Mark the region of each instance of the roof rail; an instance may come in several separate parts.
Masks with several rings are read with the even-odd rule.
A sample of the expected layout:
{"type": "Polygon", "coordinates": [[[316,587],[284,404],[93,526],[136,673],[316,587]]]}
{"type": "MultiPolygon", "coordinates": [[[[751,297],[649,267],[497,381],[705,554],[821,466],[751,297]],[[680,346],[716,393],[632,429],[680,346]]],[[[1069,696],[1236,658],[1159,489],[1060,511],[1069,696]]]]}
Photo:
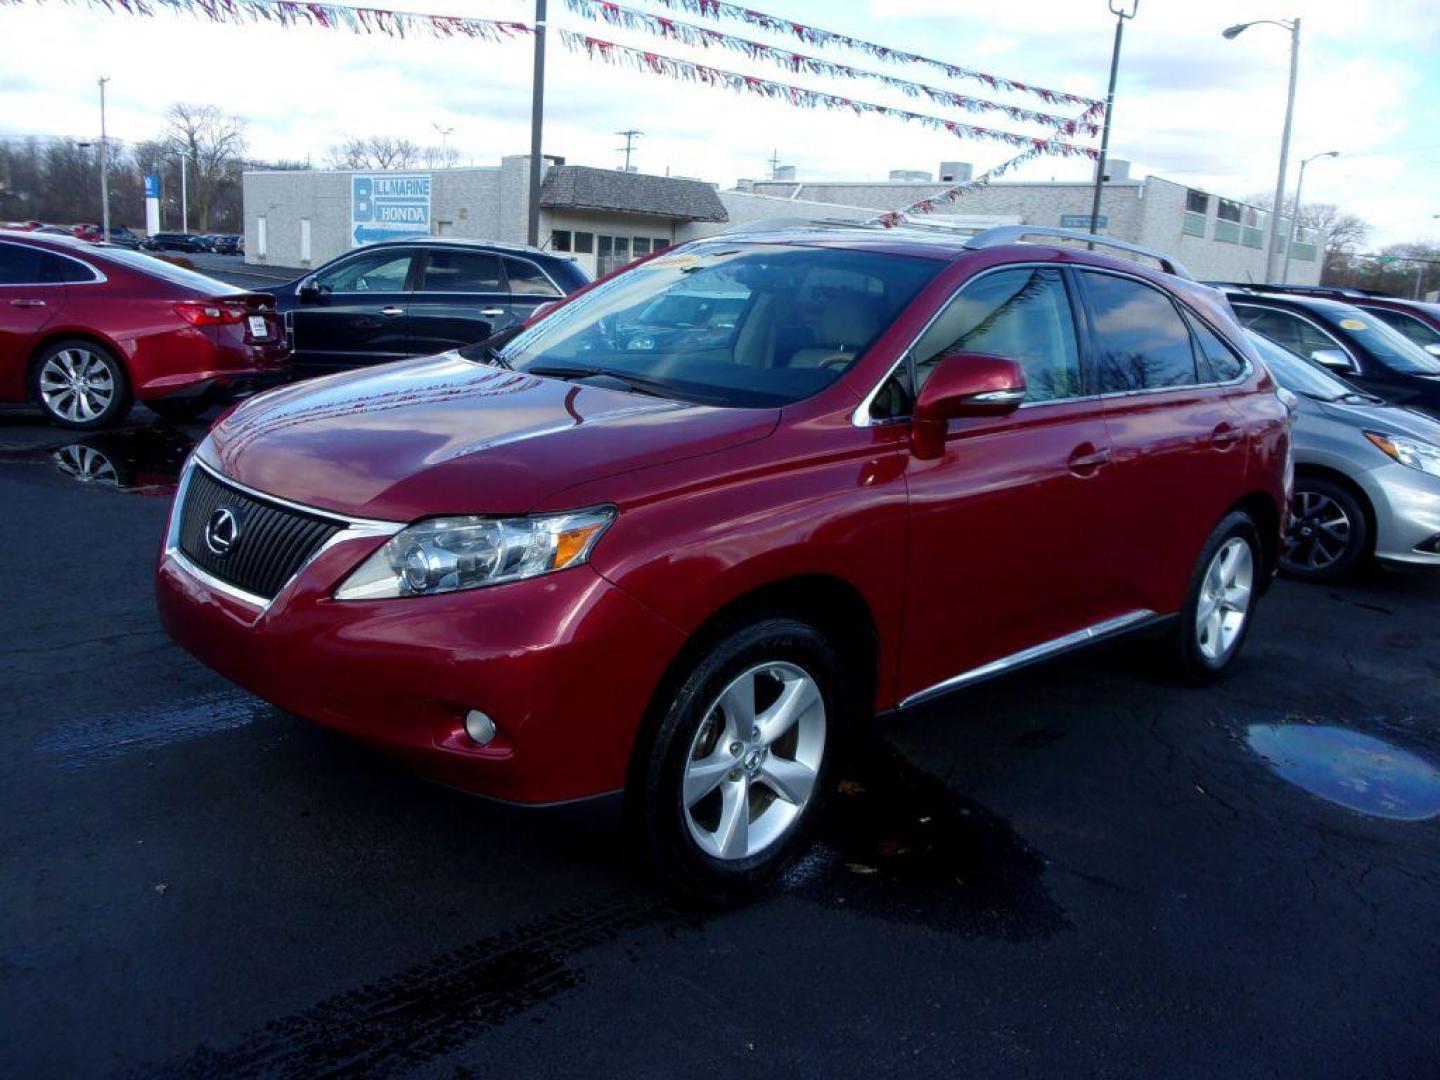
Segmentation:
{"type": "Polygon", "coordinates": [[[1026,237],[1039,236],[1111,248],[1145,256],[1157,261],[1163,271],[1177,277],[1194,280],[1188,270],[1177,260],[1165,253],[1138,245],[1076,230],[1040,226],[1018,225],[992,227],[971,238],[966,246],[977,250],[1024,242],[1026,237]]]}

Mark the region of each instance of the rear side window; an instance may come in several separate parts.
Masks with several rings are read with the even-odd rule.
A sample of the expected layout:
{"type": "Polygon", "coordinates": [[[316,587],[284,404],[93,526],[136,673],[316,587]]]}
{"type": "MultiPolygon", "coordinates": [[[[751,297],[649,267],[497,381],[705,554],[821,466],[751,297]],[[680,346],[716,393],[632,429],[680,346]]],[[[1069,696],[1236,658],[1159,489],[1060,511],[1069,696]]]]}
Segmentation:
{"type": "Polygon", "coordinates": [[[1187,313],[1186,317],[1195,336],[1195,342],[1203,363],[1207,366],[1209,379],[1218,382],[1229,382],[1240,378],[1245,370],[1245,363],[1221,338],[1198,319],[1187,313]]]}
{"type": "Polygon", "coordinates": [[[509,286],[511,294],[555,297],[563,295],[541,270],[533,264],[519,260],[506,258],[505,263],[506,273],[509,279],[509,286]]]}
{"type": "Polygon", "coordinates": [[[1054,401],[1083,394],[1078,348],[1072,308],[1060,272],[1051,269],[1016,268],[989,273],[964,286],[920,339],[914,350],[917,386],[922,386],[941,357],[956,351],[986,353],[1013,359],[1023,368],[1027,383],[1026,401],[1054,401]]]}
{"type": "Polygon", "coordinates": [[[429,292],[504,292],[504,286],[499,258],[492,254],[478,252],[433,250],[428,253],[421,290],[429,292]]]}
{"type": "Polygon", "coordinates": [[[1093,315],[1098,373],[1101,393],[1129,392],[1190,386],[1200,381],[1190,331],[1174,303],[1163,292],[1131,279],[1087,271],[1083,274],[1093,315]]]}

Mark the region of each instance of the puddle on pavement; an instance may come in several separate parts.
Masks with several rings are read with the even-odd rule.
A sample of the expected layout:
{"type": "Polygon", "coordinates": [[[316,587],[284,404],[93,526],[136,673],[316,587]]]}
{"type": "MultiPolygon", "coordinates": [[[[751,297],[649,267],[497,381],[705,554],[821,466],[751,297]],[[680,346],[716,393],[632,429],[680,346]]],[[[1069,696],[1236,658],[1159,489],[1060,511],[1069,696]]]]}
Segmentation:
{"type": "Polygon", "coordinates": [[[1366,815],[1402,821],[1420,821],[1440,816],[1440,769],[1423,758],[1373,736],[1335,726],[1300,724],[1257,724],[1246,729],[1247,743],[1279,776],[1318,797],[1366,815]]]}
{"type": "Polygon", "coordinates": [[[88,486],[157,495],[173,495],[181,468],[196,439],[179,428],[164,424],[152,424],[65,438],[42,447],[0,450],[0,464],[46,464],[68,479],[88,486]]]}
{"type": "Polygon", "coordinates": [[[815,847],[785,874],[785,891],[831,906],[890,920],[923,925],[950,933],[1021,941],[1050,936],[1071,926],[1062,909],[1047,893],[1043,881],[1045,862],[1007,823],[979,804],[954,794],[943,781],[914,767],[892,746],[878,742],[855,749],[826,811],[815,847]]]}

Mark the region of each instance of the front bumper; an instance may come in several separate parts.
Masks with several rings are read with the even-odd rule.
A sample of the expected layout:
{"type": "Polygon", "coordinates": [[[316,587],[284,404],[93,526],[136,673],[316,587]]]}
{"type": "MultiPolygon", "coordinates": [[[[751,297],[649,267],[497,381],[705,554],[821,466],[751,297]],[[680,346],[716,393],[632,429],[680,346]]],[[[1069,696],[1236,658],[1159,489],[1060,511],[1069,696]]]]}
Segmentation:
{"type": "Polygon", "coordinates": [[[1396,463],[1379,467],[1357,478],[1365,489],[1375,511],[1376,523],[1375,556],[1382,560],[1417,565],[1440,566],[1440,550],[1426,550],[1440,534],[1440,478],[1396,463]]]}
{"type": "Polygon", "coordinates": [[[474,792],[519,803],[555,803],[623,788],[634,742],[654,690],[685,639],[683,634],[586,565],[522,582],[430,597],[358,602],[338,602],[330,596],[338,583],[384,541],[373,534],[342,535],[316,555],[267,606],[243,599],[195,569],[173,548],[162,552],[157,575],[157,602],[167,631],[197,658],[256,695],[288,711],[378,745],[434,779],[474,792]],[[483,748],[466,736],[462,719],[470,709],[482,709],[495,720],[500,734],[483,748]]]}

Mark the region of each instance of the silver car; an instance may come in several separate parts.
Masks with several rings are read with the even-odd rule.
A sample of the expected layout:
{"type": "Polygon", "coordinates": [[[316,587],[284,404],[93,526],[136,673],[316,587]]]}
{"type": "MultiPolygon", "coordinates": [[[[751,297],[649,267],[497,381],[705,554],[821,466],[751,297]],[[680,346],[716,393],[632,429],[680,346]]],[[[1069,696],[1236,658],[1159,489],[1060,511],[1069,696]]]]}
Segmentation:
{"type": "Polygon", "coordinates": [[[1338,578],[1370,557],[1395,563],[1440,566],[1440,423],[1403,407],[1385,404],[1263,336],[1250,332],[1252,341],[1280,385],[1295,395],[1293,439],[1295,466],[1294,520],[1281,557],[1282,568],[1293,577],[1317,581],[1338,578]]]}

